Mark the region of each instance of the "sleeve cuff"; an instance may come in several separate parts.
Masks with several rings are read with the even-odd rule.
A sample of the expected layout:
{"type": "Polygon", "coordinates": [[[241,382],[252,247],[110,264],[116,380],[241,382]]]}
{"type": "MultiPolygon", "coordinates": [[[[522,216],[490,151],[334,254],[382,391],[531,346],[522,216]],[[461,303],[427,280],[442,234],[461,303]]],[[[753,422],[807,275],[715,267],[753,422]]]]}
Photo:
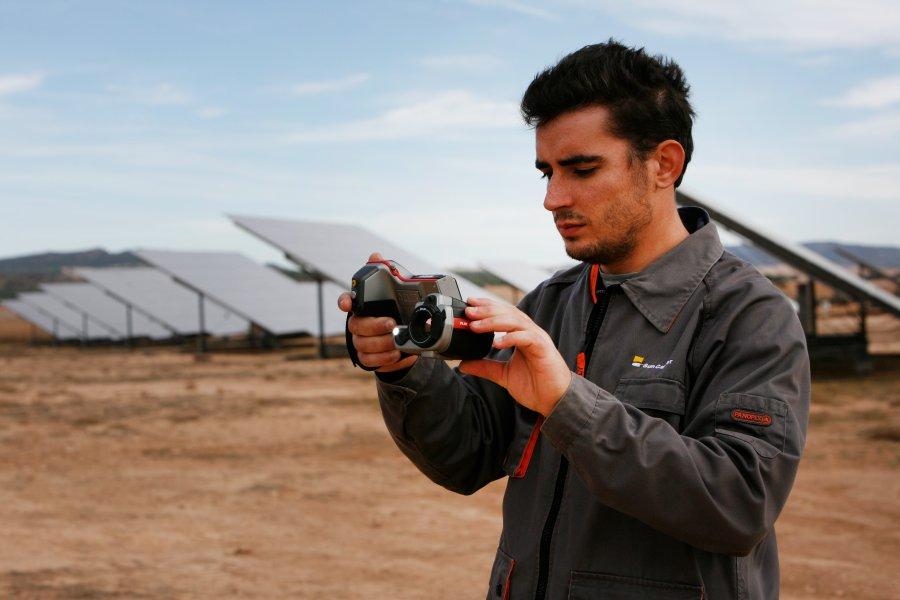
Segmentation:
{"type": "Polygon", "coordinates": [[[568,388],[549,415],[542,424],[541,431],[560,452],[564,453],[576,437],[585,430],[586,426],[596,411],[600,401],[601,387],[574,373],[568,388]]]}
{"type": "Polygon", "coordinates": [[[409,372],[412,367],[408,367],[400,370],[388,372],[380,372],[376,371],[374,372],[378,380],[387,383],[395,383],[401,380],[409,372]]]}
{"type": "Polygon", "coordinates": [[[432,375],[437,359],[419,357],[413,365],[404,374],[393,381],[385,381],[376,372],[376,380],[378,389],[383,392],[385,397],[405,400],[415,396],[418,391],[423,388],[432,375]]]}

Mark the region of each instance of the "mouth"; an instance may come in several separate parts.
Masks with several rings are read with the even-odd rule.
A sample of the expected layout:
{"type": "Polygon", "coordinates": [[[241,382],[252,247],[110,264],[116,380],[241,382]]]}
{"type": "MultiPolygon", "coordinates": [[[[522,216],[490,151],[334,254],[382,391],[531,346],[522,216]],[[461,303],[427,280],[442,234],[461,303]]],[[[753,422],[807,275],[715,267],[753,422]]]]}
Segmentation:
{"type": "Polygon", "coordinates": [[[586,224],[570,221],[560,221],[555,224],[562,237],[568,237],[576,235],[586,224]]]}

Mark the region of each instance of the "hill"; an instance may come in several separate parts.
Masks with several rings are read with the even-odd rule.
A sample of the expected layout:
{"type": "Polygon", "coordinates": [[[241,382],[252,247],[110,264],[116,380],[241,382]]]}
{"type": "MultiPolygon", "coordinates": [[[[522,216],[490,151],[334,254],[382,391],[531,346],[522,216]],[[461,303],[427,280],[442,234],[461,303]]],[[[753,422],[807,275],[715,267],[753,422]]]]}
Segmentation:
{"type": "Polygon", "coordinates": [[[79,267],[139,266],[144,264],[139,258],[130,252],[110,253],[100,247],[83,251],[69,252],[53,252],[0,259],[0,299],[13,297],[20,292],[37,291],[40,283],[74,280],[67,272],[68,268],[79,267]]]}

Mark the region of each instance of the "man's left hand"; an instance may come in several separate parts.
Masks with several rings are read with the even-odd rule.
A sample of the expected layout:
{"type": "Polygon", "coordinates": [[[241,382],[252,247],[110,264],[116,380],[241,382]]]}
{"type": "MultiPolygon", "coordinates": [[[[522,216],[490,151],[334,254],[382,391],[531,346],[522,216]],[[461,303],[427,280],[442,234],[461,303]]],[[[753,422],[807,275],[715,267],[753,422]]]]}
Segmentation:
{"type": "Polygon", "coordinates": [[[466,313],[472,332],[506,332],[506,336],[495,338],[493,346],[498,349],[514,347],[515,351],[508,362],[495,361],[487,359],[462,361],[459,366],[460,371],[489,380],[505,388],[518,403],[545,416],[549,415],[570,384],[572,373],[549,335],[520,310],[512,306],[484,298],[469,298],[466,313]]]}

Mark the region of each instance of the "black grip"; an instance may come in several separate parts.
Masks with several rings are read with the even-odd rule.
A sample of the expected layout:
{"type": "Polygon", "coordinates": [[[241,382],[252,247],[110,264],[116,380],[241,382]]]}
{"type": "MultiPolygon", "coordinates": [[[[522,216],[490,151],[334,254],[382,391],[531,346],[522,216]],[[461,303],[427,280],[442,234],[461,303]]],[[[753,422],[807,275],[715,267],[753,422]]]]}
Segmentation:
{"type": "Polygon", "coordinates": [[[369,367],[362,364],[359,360],[358,354],[352,339],[352,334],[349,330],[349,321],[353,314],[352,312],[348,312],[345,324],[345,341],[348,353],[349,356],[353,365],[367,371],[375,371],[378,367],[369,367]]]}
{"type": "MultiPolygon", "coordinates": [[[[351,312],[347,314],[347,318],[345,322],[345,342],[349,356],[353,365],[367,371],[376,371],[379,367],[371,367],[363,365],[359,360],[358,354],[352,339],[352,334],[349,330],[349,320],[354,314],[351,312]]],[[[400,351],[400,361],[412,355],[408,353],[400,351]]]]}

